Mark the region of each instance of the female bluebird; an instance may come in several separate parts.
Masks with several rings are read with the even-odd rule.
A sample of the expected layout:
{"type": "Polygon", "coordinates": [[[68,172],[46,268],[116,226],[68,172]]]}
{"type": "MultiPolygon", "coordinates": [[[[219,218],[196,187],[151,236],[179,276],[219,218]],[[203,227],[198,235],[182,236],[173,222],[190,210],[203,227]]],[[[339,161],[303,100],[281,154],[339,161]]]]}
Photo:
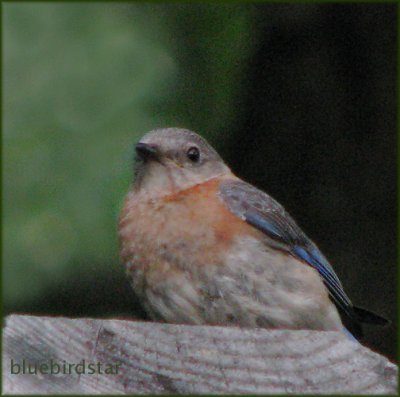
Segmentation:
{"type": "Polygon", "coordinates": [[[135,291],[147,312],[154,319],[177,323],[235,325],[251,327],[329,330],[342,330],[344,325],[354,336],[361,337],[361,322],[386,324],[387,320],[366,310],[353,306],[332,267],[316,246],[302,231],[281,205],[268,195],[235,176],[212,147],[200,136],[188,130],[170,128],[150,131],[136,146],[135,178],[132,189],[128,194],[119,220],[119,235],[122,260],[126,266],[129,278],[135,291]]]}

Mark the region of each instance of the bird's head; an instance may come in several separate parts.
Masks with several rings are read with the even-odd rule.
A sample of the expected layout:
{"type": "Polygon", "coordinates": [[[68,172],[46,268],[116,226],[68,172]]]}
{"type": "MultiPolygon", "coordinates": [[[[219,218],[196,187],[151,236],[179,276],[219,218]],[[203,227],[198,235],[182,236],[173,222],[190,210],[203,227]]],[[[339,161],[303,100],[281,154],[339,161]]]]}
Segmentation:
{"type": "Polygon", "coordinates": [[[151,196],[165,195],[180,191],[205,182],[216,177],[231,173],[230,171],[216,151],[199,135],[189,130],[174,128],[152,130],[144,136],[136,145],[134,190],[151,196]]]}

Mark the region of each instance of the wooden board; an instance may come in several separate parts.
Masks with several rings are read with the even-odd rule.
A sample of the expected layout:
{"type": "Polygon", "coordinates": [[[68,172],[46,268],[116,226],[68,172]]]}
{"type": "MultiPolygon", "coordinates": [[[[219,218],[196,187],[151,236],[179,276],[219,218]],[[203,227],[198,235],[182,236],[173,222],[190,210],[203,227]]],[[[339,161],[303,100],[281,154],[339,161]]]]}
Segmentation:
{"type": "Polygon", "coordinates": [[[20,315],[7,316],[3,336],[3,394],[146,394],[171,393],[175,394],[210,393],[261,393],[336,394],[340,393],[375,394],[397,394],[397,367],[385,358],[335,332],[246,329],[231,327],[177,325],[107,319],[75,319],[56,317],[40,317],[20,315]],[[98,370],[105,372],[106,368],[117,372],[116,364],[120,364],[117,374],[99,374],[98,370]],[[25,363],[25,371],[36,369],[36,374],[23,374],[23,359],[25,363]],[[56,364],[60,366],[60,374],[45,373],[57,370],[56,364]],[[88,374],[91,367],[96,373],[88,374]]]}

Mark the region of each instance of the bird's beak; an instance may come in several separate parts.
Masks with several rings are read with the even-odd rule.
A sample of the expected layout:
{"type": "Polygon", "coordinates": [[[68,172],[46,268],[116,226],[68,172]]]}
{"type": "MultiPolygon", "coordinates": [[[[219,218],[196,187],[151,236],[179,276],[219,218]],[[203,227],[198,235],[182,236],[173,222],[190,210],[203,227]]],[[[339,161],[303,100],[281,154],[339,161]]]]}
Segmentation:
{"type": "Polygon", "coordinates": [[[149,144],[140,142],[136,144],[135,149],[138,157],[145,161],[148,160],[155,160],[159,161],[159,151],[157,146],[153,144],[149,144]]]}

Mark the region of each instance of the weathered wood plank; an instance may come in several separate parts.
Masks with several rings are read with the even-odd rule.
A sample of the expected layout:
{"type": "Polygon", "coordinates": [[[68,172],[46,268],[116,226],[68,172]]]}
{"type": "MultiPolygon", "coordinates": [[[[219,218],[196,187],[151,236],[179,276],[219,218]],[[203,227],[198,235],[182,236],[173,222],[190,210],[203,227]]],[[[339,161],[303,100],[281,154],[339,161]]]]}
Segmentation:
{"type": "Polygon", "coordinates": [[[335,332],[299,331],[252,329],[244,329],[229,327],[194,326],[136,322],[119,320],[77,319],[13,315],[7,317],[3,337],[3,393],[8,394],[148,394],[171,393],[175,394],[208,393],[316,393],[397,394],[397,367],[383,357],[335,332]],[[74,370],[83,371],[82,359],[88,372],[88,363],[94,363],[97,372],[99,362],[104,373],[108,364],[120,364],[118,374],[78,374],[74,370]],[[71,367],[71,374],[55,374],[45,373],[46,364],[49,372],[52,363],[61,365],[81,363],[81,367],[71,367]],[[39,368],[41,364],[42,373],[32,374],[21,374],[24,359],[25,370],[39,368]]]}

